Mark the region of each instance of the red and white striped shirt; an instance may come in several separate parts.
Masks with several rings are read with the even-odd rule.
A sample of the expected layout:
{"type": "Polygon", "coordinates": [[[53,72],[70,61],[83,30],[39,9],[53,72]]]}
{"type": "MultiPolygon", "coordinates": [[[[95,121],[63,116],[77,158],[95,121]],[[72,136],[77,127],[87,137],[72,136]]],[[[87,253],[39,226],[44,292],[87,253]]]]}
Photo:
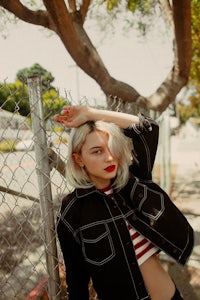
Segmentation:
{"type": "MultiPolygon", "coordinates": [[[[136,256],[139,265],[141,265],[143,263],[151,256],[155,253],[158,252],[158,249],[148,240],[141,234],[138,232],[126,221],[126,224],[130,234],[131,240],[132,240],[136,256]]],[[[106,195],[113,199],[113,191],[112,187],[109,186],[109,187],[99,190],[103,192],[106,194],[106,195]]]]}

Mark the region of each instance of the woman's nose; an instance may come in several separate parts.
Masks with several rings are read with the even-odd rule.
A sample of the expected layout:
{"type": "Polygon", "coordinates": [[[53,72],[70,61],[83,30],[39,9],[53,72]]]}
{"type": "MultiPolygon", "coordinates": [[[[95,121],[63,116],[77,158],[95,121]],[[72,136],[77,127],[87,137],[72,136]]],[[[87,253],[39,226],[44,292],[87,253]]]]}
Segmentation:
{"type": "Polygon", "coordinates": [[[109,151],[111,150],[107,150],[106,153],[106,161],[110,161],[113,160],[113,156],[111,152],[109,151]]]}

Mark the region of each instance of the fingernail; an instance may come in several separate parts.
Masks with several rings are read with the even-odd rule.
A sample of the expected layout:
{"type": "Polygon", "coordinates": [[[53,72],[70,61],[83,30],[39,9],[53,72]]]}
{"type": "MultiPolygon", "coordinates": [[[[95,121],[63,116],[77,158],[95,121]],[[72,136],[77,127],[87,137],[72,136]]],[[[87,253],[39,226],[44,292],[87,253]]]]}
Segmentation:
{"type": "Polygon", "coordinates": [[[67,112],[67,115],[70,111],[70,108],[68,107],[67,106],[64,110],[66,114],[67,112]]]}

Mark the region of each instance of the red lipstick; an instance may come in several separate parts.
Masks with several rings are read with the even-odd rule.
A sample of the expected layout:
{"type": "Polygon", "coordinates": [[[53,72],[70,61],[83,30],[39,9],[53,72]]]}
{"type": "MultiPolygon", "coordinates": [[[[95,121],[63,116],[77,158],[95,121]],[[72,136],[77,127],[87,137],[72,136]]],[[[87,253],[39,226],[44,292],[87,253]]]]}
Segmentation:
{"type": "Polygon", "coordinates": [[[104,169],[106,172],[113,172],[115,170],[116,166],[115,165],[111,165],[104,169]]]}

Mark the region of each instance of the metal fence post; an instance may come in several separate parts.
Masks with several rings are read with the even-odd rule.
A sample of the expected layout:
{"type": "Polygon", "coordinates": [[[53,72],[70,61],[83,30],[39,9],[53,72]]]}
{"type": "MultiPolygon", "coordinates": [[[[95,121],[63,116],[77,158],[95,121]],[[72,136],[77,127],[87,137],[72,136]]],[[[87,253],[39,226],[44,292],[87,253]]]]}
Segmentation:
{"type": "Polygon", "coordinates": [[[170,193],[171,183],[171,140],[170,125],[170,121],[169,110],[166,110],[165,114],[164,115],[164,126],[163,130],[164,134],[164,162],[163,162],[165,170],[165,191],[168,193],[170,193]]]}
{"type": "Polygon", "coordinates": [[[166,111],[162,114],[162,119],[160,128],[161,128],[160,132],[161,142],[162,146],[161,144],[160,167],[161,165],[160,183],[161,187],[168,193],[170,193],[171,183],[171,153],[170,134],[170,122],[169,113],[170,112],[166,111]]]}
{"type": "Polygon", "coordinates": [[[60,284],[58,264],[57,251],[55,228],[53,205],[51,185],[50,172],[49,162],[48,155],[46,134],[44,117],[42,100],[41,93],[41,82],[39,76],[35,75],[28,78],[28,88],[30,105],[32,124],[32,128],[34,135],[34,143],[36,159],[36,168],[38,180],[41,212],[43,218],[44,224],[44,240],[46,256],[46,260],[48,275],[49,276],[48,283],[48,287],[49,299],[54,300],[61,300],[60,291],[60,284]]]}

